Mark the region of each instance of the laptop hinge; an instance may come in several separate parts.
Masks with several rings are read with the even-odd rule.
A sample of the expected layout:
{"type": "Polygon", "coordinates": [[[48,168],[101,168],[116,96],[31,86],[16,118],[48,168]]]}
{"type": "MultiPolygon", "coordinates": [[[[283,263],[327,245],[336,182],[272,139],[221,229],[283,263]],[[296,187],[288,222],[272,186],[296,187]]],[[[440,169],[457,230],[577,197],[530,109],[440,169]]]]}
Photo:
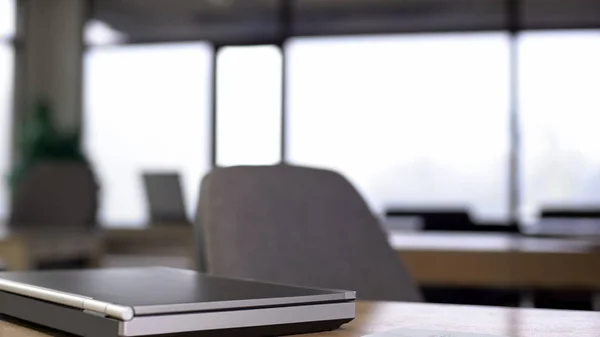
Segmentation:
{"type": "Polygon", "coordinates": [[[83,310],[83,312],[89,314],[94,315],[100,317],[107,317],[106,315],[98,312],[87,310],[83,310]]]}

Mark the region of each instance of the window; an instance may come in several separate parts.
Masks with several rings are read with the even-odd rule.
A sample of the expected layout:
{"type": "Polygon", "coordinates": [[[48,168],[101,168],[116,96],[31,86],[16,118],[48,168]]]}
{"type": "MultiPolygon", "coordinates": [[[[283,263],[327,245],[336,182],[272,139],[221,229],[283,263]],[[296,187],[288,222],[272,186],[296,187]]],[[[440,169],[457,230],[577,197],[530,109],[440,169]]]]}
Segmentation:
{"type": "Polygon", "coordinates": [[[505,33],[473,34],[421,34],[380,37],[318,38],[297,39],[289,44],[289,129],[288,152],[291,163],[329,168],[339,171],[352,181],[377,213],[392,207],[467,207],[476,220],[501,221],[508,219],[509,157],[509,38],[505,33]]]}
{"type": "Polygon", "coordinates": [[[123,43],[127,41],[126,35],[119,32],[106,23],[98,20],[91,20],[86,23],[85,30],[85,40],[87,45],[94,46],[99,46],[114,45],[123,43]]]}
{"type": "Polygon", "coordinates": [[[600,113],[600,97],[597,92],[600,84],[600,31],[555,31],[553,32],[528,32],[521,34],[519,41],[520,69],[520,108],[522,141],[521,150],[521,188],[522,214],[525,220],[534,220],[543,207],[552,206],[596,206],[600,204],[600,113]]]}
{"type": "Polygon", "coordinates": [[[0,43],[0,175],[2,180],[0,182],[0,218],[7,218],[9,209],[9,190],[8,179],[11,169],[11,141],[12,117],[11,119],[13,76],[13,51],[11,46],[0,43]]]}
{"type": "Polygon", "coordinates": [[[100,217],[104,224],[112,226],[141,225],[148,220],[141,174],[145,171],[176,170],[181,174],[190,215],[194,212],[201,177],[209,170],[210,131],[209,126],[211,48],[203,43],[188,44],[148,45],[96,48],[91,50],[86,57],[86,98],[85,145],[101,181],[102,192],[100,217]]]}
{"type": "Polygon", "coordinates": [[[9,188],[8,179],[11,169],[11,158],[12,112],[13,90],[14,54],[14,48],[11,40],[14,34],[16,12],[13,0],[0,0],[0,218],[7,218],[9,210],[9,188]]]}
{"type": "Polygon", "coordinates": [[[15,0],[0,0],[0,40],[12,38],[14,36],[16,25],[16,15],[15,0]]]}
{"type": "Polygon", "coordinates": [[[217,67],[217,142],[217,165],[221,166],[244,165],[264,165],[275,164],[280,161],[281,145],[281,104],[282,58],[280,50],[274,46],[254,46],[250,47],[224,47],[218,52],[217,67]]]}

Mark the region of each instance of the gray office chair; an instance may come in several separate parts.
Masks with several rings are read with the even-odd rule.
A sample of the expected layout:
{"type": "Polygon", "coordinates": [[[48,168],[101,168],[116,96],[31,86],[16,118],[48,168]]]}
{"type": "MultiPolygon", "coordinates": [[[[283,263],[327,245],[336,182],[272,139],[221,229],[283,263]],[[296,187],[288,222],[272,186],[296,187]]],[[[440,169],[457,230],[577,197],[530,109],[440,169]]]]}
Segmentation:
{"type": "Polygon", "coordinates": [[[85,163],[57,162],[45,162],[36,165],[28,172],[19,185],[19,189],[15,193],[9,223],[12,229],[28,229],[41,228],[49,230],[53,228],[86,230],[94,228],[97,222],[96,217],[98,206],[98,187],[92,170],[85,163]]]}
{"type": "Polygon", "coordinates": [[[361,197],[349,182],[339,174],[324,170],[283,165],[263,167],[235,167],[215,169],[203,179],[197,217],[205,271],[218,275],[325,288],[356,290],[359,299],[369,300],[421,301],[421,295],[395,252],[389,246],[385,234],[361,197]]]}

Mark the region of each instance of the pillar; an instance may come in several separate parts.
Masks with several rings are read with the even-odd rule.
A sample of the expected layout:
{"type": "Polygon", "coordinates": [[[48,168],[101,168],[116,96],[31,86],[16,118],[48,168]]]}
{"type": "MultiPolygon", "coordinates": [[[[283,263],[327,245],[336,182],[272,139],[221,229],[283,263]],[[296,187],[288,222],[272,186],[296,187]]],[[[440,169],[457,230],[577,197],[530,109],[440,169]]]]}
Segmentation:
{"type": "Polygon", "coordinates": [[[65,130],[76,130],[81,127],[82,113],[82,76],[84,41],[84,29],[88,14],[89,0],[18,0],[18,33],[20,42],[17,51],[17,70],[15,116],[15,130],[17,134],[21,124],[33,110],[33,105],[40,99],[45,99],[51,104],[57,126],[65,130]]]}

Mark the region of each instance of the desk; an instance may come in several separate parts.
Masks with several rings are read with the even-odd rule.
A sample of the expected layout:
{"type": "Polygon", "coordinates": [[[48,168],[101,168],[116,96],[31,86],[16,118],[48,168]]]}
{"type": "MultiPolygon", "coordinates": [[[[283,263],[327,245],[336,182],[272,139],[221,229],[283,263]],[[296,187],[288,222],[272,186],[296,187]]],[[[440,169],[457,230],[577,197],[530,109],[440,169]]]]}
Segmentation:
{"type": "Polygon", "coordinates": [[[172,224],[156,224],[151,226],[139,228],[109,228],[105,229],[106,263],[109,267],[116,266],[147,266],[159,264],[166,266],[182,268],[196,268],[197,262],[196,237],[192,225],[180,223],[172,224]],[[128,261],[132,265],[127,265],[128,261]]]}
{"type": "MultiPolygon", "coordinates": [[[[342,337],[358,337],[377,332],[382,332],[398,328],[426,329],[492,334],[502,336],[525,337],[598,337],[600,333],[600,314],[592,312],[558,311],[527,309],[508,309],[488,307],[460,306],[425,304],[415,304],[375,302],[358,302],[357,307],[357,318],[352,322],[335,331],[305,335],[303,336],[342,337]]],[[[39,327],[35,328],[20,322],[0,320],[0,336],[21,337],[32,337],[67,336],[57,332],[50,332],[39,327]]]]}
{"type": "Polygon", "coordinates": [[[581,239],[540,238],[501,234],[397,232],[390,234],[390,244],[398,253],[413,277],[422,285],[439,285],[530,288],[547,289],[575,289],[600,290],[600,251],[597,244],[581,239]]]}
{"type": "Polygon", "coordinates": [[[94,233],[79,231],[68,231],[57,229],[17,231],[12,231],[5,228],[0,230],[0,258],[4,263],[7,270],[15,271],[31,269],[42,262],[57,261],[82,258],[89,258],[92,266],[99,266],[103,253],[103,241],[100,233],[94,233]]]}
{"type": "Polygon", "coordinates": [[[357,319],[340,330],[327,333],[307,335],[308,336],[347,337],[358,337],[368,334],[400,328],[455,331],[517,337],[598,337],[600,333],[600,314],[592,312],[575,312],[527,309],[508,309],[488,307],[460,306],[425,304],[384,303],[376,302],[370,303],[366,302],[358,304],[357,311],[357,319]]]}
{"type": "Polygon", "coordinates": [[[193,227],[188,224],[159,224],[150,226],[137,228],[105,228],[104,233],[105,234],[106,246],[108,253],[127,254],[138,254],[142,255],[149,254],[162,254],[180,256],[192,257],[196,254],[195,247],[196,236],[193,227]]]}
{"type": "MultiPolygon", "coordinates": [[[[408,270],[419,284],[433,286],[496,287],[508,288],[569,289],[600,290],[600,251],[595,244],[581,239],[541,238],[496,233],[414,232],[395,231],[390,233],[389,242],[404,262],[408,270]]],[[[148,256],[148,260],[162,256],[181,257],[188,260],[187,265],[194,267],[197,254],[194,230],[191,226],[166,225],[135,229],[106,229],[107,253],[142,256],[148,256]]]]}

